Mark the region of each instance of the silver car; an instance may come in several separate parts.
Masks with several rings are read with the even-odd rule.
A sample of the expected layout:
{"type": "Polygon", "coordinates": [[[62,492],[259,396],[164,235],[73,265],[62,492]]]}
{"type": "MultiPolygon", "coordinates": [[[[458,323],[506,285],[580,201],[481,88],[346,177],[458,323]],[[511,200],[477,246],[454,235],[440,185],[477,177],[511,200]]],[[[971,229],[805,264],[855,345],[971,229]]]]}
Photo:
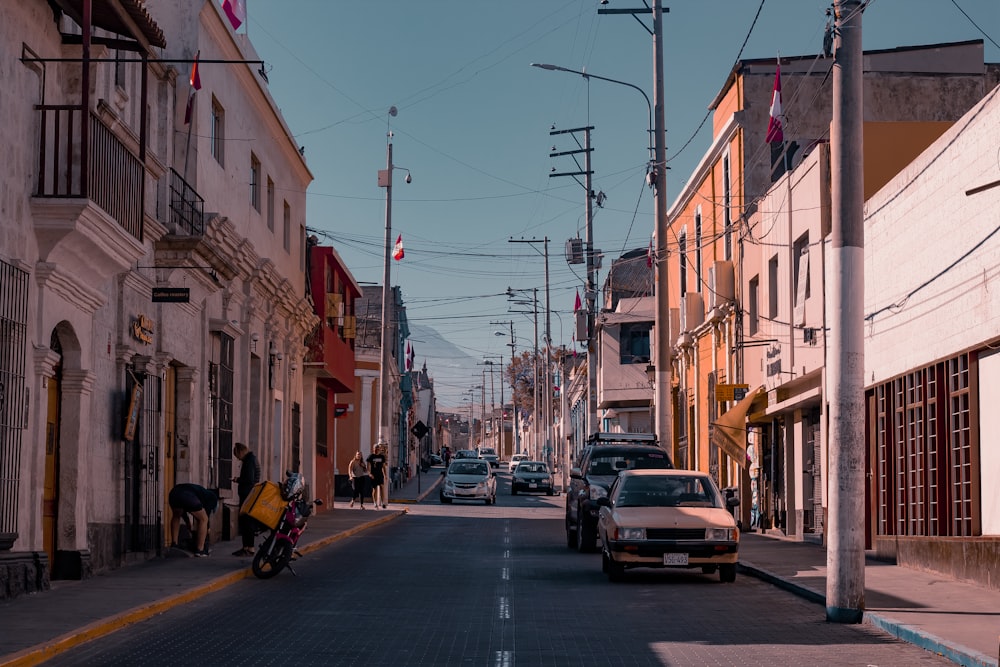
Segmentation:
{"type": "Polygon", "coordinates": [[[496,478],[489,462],[482,459],[459,459],[452,462],[447,469],[439,494],[440,501],[447,504],[455,500],[483,500],[487,505],[494,504],[496,500],[496,478]]]}

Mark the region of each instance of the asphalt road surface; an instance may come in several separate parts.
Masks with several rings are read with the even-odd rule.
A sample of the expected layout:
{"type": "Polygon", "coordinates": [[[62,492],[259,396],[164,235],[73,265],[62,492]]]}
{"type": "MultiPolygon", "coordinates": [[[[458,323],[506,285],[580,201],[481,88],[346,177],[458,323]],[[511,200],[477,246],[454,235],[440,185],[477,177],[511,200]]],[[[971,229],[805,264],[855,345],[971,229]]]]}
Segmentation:
{"type": "Polygon", "coordinates": [[[250,579],[59,656],[49,665],[324,665],[378,667],[470,665],[489,667],[616,665],[696,666],[715,665],[929,666],[954,664],[866,625],[827,624],[823,608],[763,582],[739,575],[735,584],[720,584],[718,576],[686,571],[629,571],[624,582],[612,585],[601,571],[600,554],[580,554],[565,548],[562,496],[509,496],[509,475],[502,473],[496,506],[470,503],[439,504],[435,493],[405,516],[313,553],[295,563],[296,577],[285,571],[269,582],[250,579]]]}

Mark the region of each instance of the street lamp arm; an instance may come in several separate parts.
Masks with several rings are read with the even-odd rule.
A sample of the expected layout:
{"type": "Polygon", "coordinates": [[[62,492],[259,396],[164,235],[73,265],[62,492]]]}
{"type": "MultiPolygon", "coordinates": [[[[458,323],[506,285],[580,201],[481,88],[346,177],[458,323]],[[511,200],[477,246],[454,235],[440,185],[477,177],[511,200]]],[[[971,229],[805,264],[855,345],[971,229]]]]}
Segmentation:
{"type": "Polygon", "coordinates": [[[585,71],[575,70],[556,65],[544,63],[531,63],[531,66],[550,71],[559,71],[569,73],[577,74],[587,79],[596,79],[629,87],[641,93],[646,103],[648,111],[648,128],[650,136],[652,138],[653,120],[652,104],[647,94],[641,87],[627,82],[592,74],[585,71]]]}

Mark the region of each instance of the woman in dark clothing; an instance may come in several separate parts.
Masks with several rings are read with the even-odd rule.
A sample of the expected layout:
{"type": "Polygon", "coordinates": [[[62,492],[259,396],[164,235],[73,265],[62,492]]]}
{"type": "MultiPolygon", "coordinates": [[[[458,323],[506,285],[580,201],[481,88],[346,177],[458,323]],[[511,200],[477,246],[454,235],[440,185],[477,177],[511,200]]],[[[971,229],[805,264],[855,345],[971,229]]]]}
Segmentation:
{"type": "MultiPolygon", "coordinates": [[[[237,491],[241,507],[251,492],[253,488],[260,480],[260,468],[255,455],[244,443],[239,442],[234,445],[233,452],[234,456],[241,461],[240,476],[232,478],[232,481],[237,483],[237,491]]],[[[253,522],[250,516],[240,513],[238,521],[238,526],[242,541],[242,548],[232,553],[235,556],[252,556],[254,552],[253,546],[255,533],[253,522]]]]}

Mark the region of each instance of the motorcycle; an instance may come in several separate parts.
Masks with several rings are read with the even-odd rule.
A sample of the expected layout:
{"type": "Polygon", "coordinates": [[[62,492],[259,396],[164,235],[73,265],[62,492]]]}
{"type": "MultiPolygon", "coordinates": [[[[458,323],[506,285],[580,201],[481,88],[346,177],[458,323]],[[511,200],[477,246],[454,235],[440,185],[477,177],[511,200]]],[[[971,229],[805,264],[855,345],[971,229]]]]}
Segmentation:
{"type": "Polygon", "coordinates": [[[251,567],[253,574],[260,579],[270,579],[286,568],[295,575],[290,563],[297,555],[301,555],[295,548],[315,507],[323,504],[321,498],[307,502],[302,499],[305,483],[301,474],[286,471],[286,479],[281,488],[281,496],[287,503],[283,515],[276,528],[268,530],[269,534],[254,555],[251,567]]]}

